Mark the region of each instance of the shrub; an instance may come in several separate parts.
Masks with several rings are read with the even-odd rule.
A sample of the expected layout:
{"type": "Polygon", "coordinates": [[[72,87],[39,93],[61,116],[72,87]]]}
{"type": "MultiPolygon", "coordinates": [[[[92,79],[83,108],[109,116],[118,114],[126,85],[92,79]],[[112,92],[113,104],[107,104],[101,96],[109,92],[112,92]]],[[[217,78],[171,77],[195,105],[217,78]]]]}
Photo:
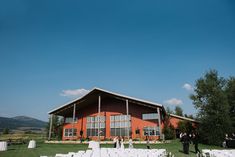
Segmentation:
{"type": "Polygon", "coordinates": [[[165,140],[175,139],[175,134],[174,127],[171,125],[167,126],[166,124],[163,129],[163,132],[165,136],[165,140]]]}

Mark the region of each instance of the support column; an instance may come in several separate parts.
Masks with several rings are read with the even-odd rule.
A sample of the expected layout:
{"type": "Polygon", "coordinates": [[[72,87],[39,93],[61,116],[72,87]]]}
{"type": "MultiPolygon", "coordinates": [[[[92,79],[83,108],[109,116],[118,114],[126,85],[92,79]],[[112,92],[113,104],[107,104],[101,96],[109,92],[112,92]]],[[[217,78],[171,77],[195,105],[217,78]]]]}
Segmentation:
{"type": "Polygon", "coordinates": [[[50,126],[49,131],[48,140],[51,140],[51,134],[52,128],[53,118],[53,114],[51,114],[50,117],[50,126]]]}
{"type": "Polygon", "coordinates": [[[101,97],[99,94],[98,101],[98,141],[100,141],[100,117],[101,103],[101,97]]]}
{"type": "Polygon", "coordinates": [[[76,108],[76,103],[74,103],[73,113],[73,117],[72,128],[72,139],[74,139],[74,126],[75,122],[76,108]]]}
{"type": "MultiPolygon", "coordinates": [[[[128,119],[129,111],[129,103],[127,98],[126,101],[126,113],[128,119]]],[[[129,130],[129,126],[128,126],[127,127],[127,136],[129,141],[129,135],[130,137],[129,133],[130,131],[129,130]]],[[[127,124],[128,125],[130,125],[129,124],[129,119],[127,124]]]]}
{"type": "Polygon", "coordinates": [[[158,120],[159,128],[159,132],[160,138],[162,134],[161,131],[161,121],[160,110],[161,109],[157,108],[158,116],[158,120]]]}

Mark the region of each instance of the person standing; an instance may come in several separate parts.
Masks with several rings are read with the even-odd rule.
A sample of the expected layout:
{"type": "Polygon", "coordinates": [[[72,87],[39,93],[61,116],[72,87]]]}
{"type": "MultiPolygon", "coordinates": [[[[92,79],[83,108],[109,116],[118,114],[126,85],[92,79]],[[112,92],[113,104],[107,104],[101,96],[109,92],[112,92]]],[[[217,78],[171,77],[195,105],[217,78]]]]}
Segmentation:
{"type": "Polygon", "coordinates": [[[116,148],[119,149],[120,147],[120,137],[118,137],[116,141],[116,148]]]}
{"type": "Polygon", "coordinates": [[[150,148],[149,136],[146,136],[146,139],[147,149],[151,149],[150,148]]]}
{"type": "Polygon", "coordinates": [[[183,148],[183,152],[186,154],[189,154],[189,149],[190,139],[188,135],[189,134],[184,133],[182,137],[183,148]]]}
{"type": "Polygon", "coordinates": [[[198,133],[196,131],[193,135],[193,142],[195,150],[196,155],[198,153],[200,153],[200,150],[198,149],[199,137],[198,133]]]}
{"type": "Polygon", "coordinates": [[[133,147],[133,142],[131,137],[129,140],[129,149],[132,149],[133,147]]]}
{"type": "Polygon", "coordinates": [[[121,137],[121,149],[122,149],[126,148],[124,146],[124,139],[125,138],[121,137]]]}
{"type": "Polygon", "coordinates": [[[114,137],[113,141],[114,143],[114,148],[116,148],[117,141],[117,137],[114,137]]]}

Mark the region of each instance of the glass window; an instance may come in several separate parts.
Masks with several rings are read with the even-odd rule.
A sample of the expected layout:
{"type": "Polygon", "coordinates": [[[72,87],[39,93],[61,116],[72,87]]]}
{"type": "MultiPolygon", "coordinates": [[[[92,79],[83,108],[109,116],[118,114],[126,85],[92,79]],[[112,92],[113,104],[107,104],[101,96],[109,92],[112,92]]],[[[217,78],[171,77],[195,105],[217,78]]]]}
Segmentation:
{"type": "Polygon", "coordinates": [[[115,116],[111,116],[110,119],[112,121],[116,120],[115,119],[115,116]]]}
{"type": "MultiPolygon", "coordinates": [[[[130,122],[131,116],[129,115],[116,115],[114,116],[110,116],[111,123],[110,124],[110,128],[111,136],[128,136],[128,130],[131,130],[131,120],[130,122]]],[[[130,133],[129,134],[130,136],[130,133]]]]}
{"type": "Polygon", "coordinates": [[[112,124],[110,126],[111,128],[115,128],[115,123],[113,122],[109,123],[112,124]]]}
{"type": "Polygon", "coordinates": [[[120,116],[118,115],[116,116],[115,117],[115,121],[120,121],[120,116]]]}
{"type": "Polygon", "coordinates": [[[87,117],[87,122],[91,122],[91,117],[87,117]]]}
{"type": "Polygon", "coordinates": [[[158,119],[158,114],[156,113],[149,113],[145,114],[142,114],[142,119],[145,120],[149,120],[158,119]]]}
{"type": "Polygon", "coordinates": [[[98,136],[98,128],[100,128],[100,135],[103,136],[105,135],[105,116],[100,116],[100,123],[99,121],[99,117],[97,116],[93,117],[87,117],[87,125],[86,123],[87,131],[87,136],[98,136]]]}
{"type": "MultiPolygon", "coordinates": [[[[65,123],[73,123],[73,117],[66,117],[65,119],[65,123]]],[[[74,122],[77,122],[78,118],[76,116],[74,122]]]]}
{"type": "Polygon", "coordinates": [[[156,136],[160,135],[159,132],[159,127],[155,127],[149,126],[148,127],[144,127],[143,130],[145,136],[156,136]]]}
{"type": "Polygon", "coordinates": [[[64,129],[64,137],[70,137],[78,135],[77,134],[77,129],[67,128],[69,129],[64,129]],[[73,131],[74,129],[74,133],[73,131]]]}

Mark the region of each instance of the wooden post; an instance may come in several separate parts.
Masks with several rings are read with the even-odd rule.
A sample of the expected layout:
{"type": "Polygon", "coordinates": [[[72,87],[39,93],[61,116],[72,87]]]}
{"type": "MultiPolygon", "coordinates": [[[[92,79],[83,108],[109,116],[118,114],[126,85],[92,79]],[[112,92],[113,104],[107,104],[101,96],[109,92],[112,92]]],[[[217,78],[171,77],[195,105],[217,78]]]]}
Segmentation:
{"type": "Polygon", "coordinates": [[[74,125],[75,121],[76,109],[76,103],[74,103],[73,113],[73,117],[72,128],[72,139],[74,139],[74,125]]]}
{"type": "Polygon", "coordinates": [[[161,121],[160,110],[161,109],[157,108],[158,115],[158,119],[159,129],[159,134],[161,138],[161,121]]]}
{"type": "Polygon", "coordinates": [[[98,101],[98,140],[100,143],[100,117],[101,103],[101,97],[99,94],[98,101]]]}
{"type": "Polygon", "coordinates": [[[53,114],[51,114],[50,117],[50,124],[49,133],[48,140],[51,140],[51,134],[52,128],[53,118],[53,114]]]}
{"type": "MultiPolygon", "coordinates": [[[[128,119],[129,111],[129,103],[127,98],[126,100],[126,116],[128,119]]],[[[129,119],[127,122],[127,135],[129,141],[129,125],[128,127],[129,123],[129,119]]]]}

